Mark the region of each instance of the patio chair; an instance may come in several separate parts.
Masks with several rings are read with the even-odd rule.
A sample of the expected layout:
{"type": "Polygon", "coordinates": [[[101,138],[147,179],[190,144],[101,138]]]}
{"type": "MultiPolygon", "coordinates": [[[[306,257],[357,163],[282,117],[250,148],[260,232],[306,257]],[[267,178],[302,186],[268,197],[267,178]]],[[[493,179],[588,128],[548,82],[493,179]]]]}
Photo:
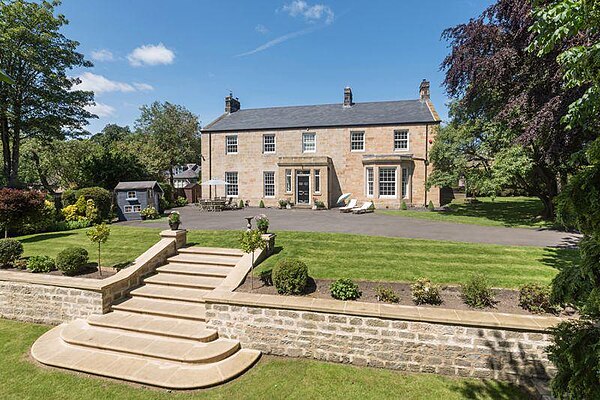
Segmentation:
{"type": "Polygon", "coordinates": [[[356,208],[357,203],[357,199],[351,199],[347,205],[339,208],[339,211],[343,213],[348,213],[352,211],[352,209],[356,208]]]}
{"type": "Polygon", "coordinates": [[[356,208],[352,209],[352,213],[355,214],[361,214],[373,212],[372,206],[373,208],[373,203],[369,201],[364,203],[363,203],[361,207],[356,208]]]}

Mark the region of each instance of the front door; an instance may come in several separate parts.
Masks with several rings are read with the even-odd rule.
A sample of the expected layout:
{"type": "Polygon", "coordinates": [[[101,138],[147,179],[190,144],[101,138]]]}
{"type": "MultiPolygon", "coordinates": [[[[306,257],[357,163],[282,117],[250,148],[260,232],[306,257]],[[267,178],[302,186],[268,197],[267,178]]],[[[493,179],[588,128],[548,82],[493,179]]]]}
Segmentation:
{"type": "Polygon", "coordinates": [[[297,175],[297,204],[309,204],[310,200],[310,175],[306,173],[300,173],[300,171],[297,175]]]}

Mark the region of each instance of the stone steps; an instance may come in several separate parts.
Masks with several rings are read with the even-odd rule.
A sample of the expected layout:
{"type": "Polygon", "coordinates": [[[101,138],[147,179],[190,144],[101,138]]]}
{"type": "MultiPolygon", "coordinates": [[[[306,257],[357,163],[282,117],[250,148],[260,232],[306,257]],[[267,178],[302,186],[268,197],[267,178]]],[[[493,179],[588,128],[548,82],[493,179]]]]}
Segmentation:
{"type": "Polygon", "coordinates": [[[123,353],[142,355],[147,357],[163,359],[185,363],[209,363],[223,360],[239,350],[239,342],[233,340],[219,339],[206,343],[185,339],[179,339],[112,329],[95,327],[80,319],[71,322],[61,330],[61,339],[69,344],[123,353]]]}
{"type": "Polygon", "coordinates": [[[56,367],[74,370],[97,375],[165,388],[182,390],[208,387],[223,383],[237,377],[251,367],[260,358],[260,352],[246,349],[240,350],[224,360],[208,364],[193,364],[154,359],[146,357],[71,345],[60,339],[65,323],[45,333],[34,344],[31,350],[32,356],[41,363],[56,367]]]}
{"type": "Polygon", "coordinates": [[[107,314],[90,316],[87,321],[90,325],[99,327],[112,328],[169,337],[189,339],[204,342],[208,342],[217,338],[217,332],[212,329],[207,329],[204,322],[193,321],[164,317],[119,311],[114,311],[107,314]]]}
{"type": "Polygon", "coordinates": [[[234,378],[250,368],[260,357],[260,352],[240,348],[239,340],[219,339],[216,330],[206,328],[204,296],[220,285],[244,255],[237,249],[200,248],[189,247],[181,250],[178,255],[169,258],[167,264],[156,269],[157,274],[143,279],[143,285],[131,291],[128,298],[111,306],[112,312],[102,315],[94,315],[85,320],[76,320],[52,329],[37,340],[32,348],[32,354],[35,359],[44,364],[145,384],[173,389],[191,389],[212,386],[234,378]]]}
{"type": "Polygon", "coordinates": [[[170,263],[156,269],[158,273],[167,273],[191,275],[225,278],[231,271],[232,268],[228,266],[219,266],[208,264],[187,264],[170,263]]]}
{"type": "Polygon", "coordinates": [[[201,276],[166,273],[162,272],[145,279],[144,282],[151,284],[162,285],[175,286],[205,290],[211,290],[218,286],[222,282],[224,278],[209,277],[201,276]]]}
{"type": "Polygon", "coordinates": [[[240,258],[245,254],[241,250],[237,249],[218,248],[210,247],[188,247],[186,248],[181,248],[177,251],[181,254],[206,254],[222,256],[235,256],[240,258]]]}
{"type": "Polygon", "coordinates": [[[136,297],[132,297],[118,304],[112,306],[112,310],[125,311],[142,314],[155,315],[166,317],[186,319],[188,320],[205,321],[205,308],[203,304],[192,303],[177,301],[136,297]]]}
{"type": "Polygon", "coordinates": [[[188,253],[186,254],[179,254],[175,256],[168,258],[168,263],[189,264],[206,264],[222,266],[227,266],[234,267],[240,259],[240,257],[234,256],[227,256],[207,254],[196,254],[188,253]]]}
{"type": "Polygon", "coordinates": [[[130,292],[131,297],[142,297],[159,299],[180,301],[200,303],[204,303],[203,297],[211,291],[209,290],[204,290],[200,289],[153,284],[147,283],[147,284],[136,289],[130,292]]]}

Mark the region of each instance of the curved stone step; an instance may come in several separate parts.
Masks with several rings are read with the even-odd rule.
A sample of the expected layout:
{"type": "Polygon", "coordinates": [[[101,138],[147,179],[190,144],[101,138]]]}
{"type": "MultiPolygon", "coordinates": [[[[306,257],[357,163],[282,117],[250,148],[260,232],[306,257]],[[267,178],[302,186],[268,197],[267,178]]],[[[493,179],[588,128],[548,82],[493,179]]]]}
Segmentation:
{"type": "Polygon", "coordinates": [[[197,276],[177,274],[167,273],[162,272],[160,273],[144,279],[144,283],[150,283],[160,285],[178,286],[181,287],[203,289],[207,289],[211,290],[220,285],[224,279],[224,278],[197,276]]]}
{"type": "Polygon", "coordinates": [[[229,266],[233,267],[239,262],[241,258],[236,256],[227,256],[204,254],[199,254],[183,253],[166,259],[170,263],[200,264],[207,264],[225,266],[229,266]]]}
{"type": "Polygon", "coordinates": [[[244,254],[242,250],[236,249],[226,248],[204,247],[192,246],[194,247],[186,247],[178,249],[178,252],[182,254],[204,254],[224,256],[231,256],[242,257],[244,254]]]}
{"type": "Polygon", "coordinates": [[[224,360],[208,364],[186,364],[165,360],[160,360],[134,355],[122,354],[101,350],[67,344],[59,337],[64,325],[60,325],[42,335],[34,344],[31,350],[32,356],[38,361],[47,365],[63,368],[170,389],[194,389],[212,386],[223,383],[240,375],[252,366],[260,356],[260,352],[253,350],[242,349],[224,360]]]}
{"type": "Polygon", "coordinates": [[[160,299],[182,301],[201,303],[205,303],[203,297],[212,291],[208,290],[163,285],[151,284],[149,283],[130,292],[131,297],[143,297],[160,299]]]}
{"type": "Polygon", "coordinates": [[[216,277],[224,278],[232,271],[232,267],[228,266],[219,266],[208,264],[187,264],[169,263],[156,269],[159,273],[163,272],[177,274],[193,275],[197,276],[216,277]]]}
{"type": "Polygon", "coordinates": [[[207,329],[205,322],[186,320],[120,311],[114,311],[109,313],[101,315],[93,315],[88,318],[88,323],[93,326],[118,329],[130,331],[178,338],[189,339],[204,342],[215,340],[218,336],[216,330],[212,329],[207,329]]]}
{"type": "Polygon", "coordinates": [[[62,329],[61,338],[69,344],[144,356],[148,357],[164,359],[186,363],[210,363],[223,360],[239,350],[240,346],[238,341],[226,339],[219,339],[206,343],[174,338],[95,327],[90,325],[83,318],[71,322],[62,329]]]}
{"type": "Polygon", "coordinates": [[[194,303],[137,297],[130,298],[123,302],[112,306],[112,310],[135,312],[135,313],[155,315],[174,318],[180,318],[201,321],[205,321],[205,305],[198,303],[194,303]]]}

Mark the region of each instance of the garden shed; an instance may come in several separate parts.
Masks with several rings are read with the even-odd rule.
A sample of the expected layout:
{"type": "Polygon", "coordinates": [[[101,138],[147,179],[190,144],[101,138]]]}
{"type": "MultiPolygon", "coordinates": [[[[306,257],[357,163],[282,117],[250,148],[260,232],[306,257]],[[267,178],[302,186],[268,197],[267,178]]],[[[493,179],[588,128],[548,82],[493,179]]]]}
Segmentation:
{"type": "Polygon", "coordinates": [[[160,211],[160,199],[164,193],[157,181],[136,181],[132,182],[119,182],[115,189],[115,196],[119,221],[142,220],[140,212],[149,206],[153,207],[160,211]]]}

